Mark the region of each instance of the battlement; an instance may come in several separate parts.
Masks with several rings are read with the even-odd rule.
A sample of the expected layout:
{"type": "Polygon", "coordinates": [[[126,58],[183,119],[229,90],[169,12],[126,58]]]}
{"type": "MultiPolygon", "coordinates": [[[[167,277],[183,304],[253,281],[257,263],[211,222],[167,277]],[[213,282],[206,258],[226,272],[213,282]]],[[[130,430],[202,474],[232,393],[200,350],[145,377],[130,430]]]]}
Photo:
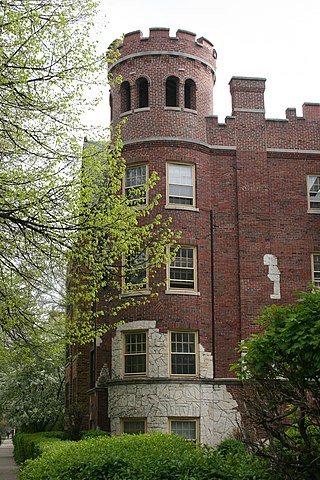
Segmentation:
{"type": "Polygon", "coordinates": [[[143,36],[142,32],[138,30],[130,32],[124,35],[123,41],[118,47],[121,52],[121,61],[127,57],[131,57],[137,54],[141,55],[146,54],[175,54],[181,54],[195,58],[208,64],[215,69],[217,53],[210,41],[203,37],[196,38],[196,34],[182,29],[178,29],[175,36],[170,36],[170,28],[150,28],[148,37],[143,36]]]}

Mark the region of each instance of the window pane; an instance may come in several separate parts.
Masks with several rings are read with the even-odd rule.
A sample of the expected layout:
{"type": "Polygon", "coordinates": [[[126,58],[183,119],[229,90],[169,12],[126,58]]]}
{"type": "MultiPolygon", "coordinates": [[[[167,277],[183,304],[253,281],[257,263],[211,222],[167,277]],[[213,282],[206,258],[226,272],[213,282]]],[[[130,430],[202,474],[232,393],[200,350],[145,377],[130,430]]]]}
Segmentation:
{"type": "Polygon", "coordinates": [[[172,354],[172,374],[193,375],[196,373],[195,357],[194,355],[172,354]]]}
{"type": "Polygon", "coordinates": [[[196,422],[195,420],[189,421],[178,421],[172,420],[171,423],[171,432],[185,438],[192,440],[196,440],[196,422]]]}
{"type": "Polygon", "coordinates": [[[171,332],[171,374],[196,375],[196,332],[171,332]]]}
{"type": "Polygon", "coordinates": [[[191,185],[192,185],[192,166],[183,165],[171,164],[169,166],[169,174],[170,184],[191,185]]]}
{"type": "Polygon", "coordinates": [[[146,332],[136,333],[125,334],[125,374],[146,374],[146,332]]]}
{"type": "Polygon", "coordinates": [[[320,176],[308,176],[309,199],[310,203],[310,208],[316,209],[320,209],[320,176]]]}
{"type": "Polygon", "coordinates": [[[130,167],[126,169],[125,180],[125,196],[131,200],[133,205],[142,205],[146,203],[146,193],[147,173],[147,169],[146,165],[139,165],[141,166],[130,167]]]}
{"type": "Polygon", "coordinates": [[[320,287],[320,253],[319,255],[315,254],[314,256],[313,254],[313,281],[316,286],[320,287]]]}
{"type": "Polygon", "coordinates": [[[182,204],[193,205],[193,166],[183,165],[170,164],[168,168],[169,179],[168,183],[169,203],[178,204],[182,204]]]}
{"type": "Polygon", "coordinates": [[[144,374],[146,371],[146,359],[145,355],[130,355],[125,357],[125,373],[137,374],[140,373],[144,374]]]}
{"type": "Polygon", "coordinates": [[[125,352],[128,353],[145,353],[146,351],[146,333],[135,333],[131,334],[126,334],[125,337],[125,352]]]}
{"type": "Polygon", "coordinates": [[[145,433],[145,421],[141,420],[142,421],[135,421],[129,420],[127,421],[123,421],[123,429],[124,433],[132,434],[136,434],[145,433]]]}
{"type": "Polygon", "coordinates": [[[195,288],[195,282],[194,259],[194,248],[185,247],[181,247],[176,254],[175,259],[171,262],[170,267],[170,288],[193,289],[195,288]]]}
{"type": "Polygon", "coordinates": [[[125,281],[127,288],[132,290],[139,289],[143,289],[147,287],[147,275],[146,260],[146,256],[145,252],[140,252],[142,253],[135,255],[137,256],[132,256],[127,259],[125,270],[125,281]]]}

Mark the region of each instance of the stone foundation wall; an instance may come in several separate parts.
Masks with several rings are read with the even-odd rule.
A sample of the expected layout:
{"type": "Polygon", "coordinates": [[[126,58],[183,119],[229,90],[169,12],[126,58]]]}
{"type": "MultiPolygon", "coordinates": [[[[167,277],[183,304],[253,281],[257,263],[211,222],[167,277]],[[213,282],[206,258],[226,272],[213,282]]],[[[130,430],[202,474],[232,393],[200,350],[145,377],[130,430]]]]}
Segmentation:
{"type": "Polygon", "coordinates": [[[156,322],[136,321],[119,327],[114,339],[112,356],[113,360],[112,377],[108,387],[108,415],[111,420],[111,433],[121,435],[121,418],[146,418],[147,432],[169,432],[169,418],[197,419],[199,423],[199,442],[214,446],[232,433],[240,419],[237,409],[237,403],[227,390],[226,385],[213,385],[212,353],[206,351],[199,344],[199,376],[192,378],[185,377],[177,378],[169,378],[169,356],[168,333],[160,333],[156,326],[156,322]],[[123,378],[122,365],[122,332],[139,331],[148,331],[148,376],[135,378],[123,378]]]}
{"type": "Polygon", "coordinates": [[[147,418],[147,433],[161,432],[166,434],[169,430],[169,418],[175,417],[199,419],[200,443],[215,446],[225,438],[231,435],[236,428],[240,419],[237,409],[237,404],[224,385],[189,384],[181,382],[177,383],[156,383],[124,384],[109,386],[109,415],[111,419],[111,434],[121,435],[121,418],[147,418]]]}

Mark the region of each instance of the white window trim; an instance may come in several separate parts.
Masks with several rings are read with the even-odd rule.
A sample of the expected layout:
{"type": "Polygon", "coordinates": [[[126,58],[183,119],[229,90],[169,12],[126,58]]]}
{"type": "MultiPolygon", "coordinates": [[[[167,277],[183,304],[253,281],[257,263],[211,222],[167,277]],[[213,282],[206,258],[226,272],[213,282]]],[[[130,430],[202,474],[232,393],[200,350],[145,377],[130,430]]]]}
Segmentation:
{"type": "Polygon", "coordinates": [[[320,174],[313,173],[315,174],[308,174],[306,177],[307,188],[308,206],[307,212],[310,213],[320,214],[320,200],[319,203],[319,208],[313,208],[310,206],[311,202],[310,192],[309,185],[309,177],[319,177],[320,179],[320,174]]]}
{"type": "MultiPolygon", "coordinates": [[[[127,199],[126,194],[126,171],[127,169],[136,168],[144,166],[146,167],[146,187],[147,187],[149,176],[149,165],[146,163],[141,162],[143,163],[139,163],[127,164],[126,167],[125,173],[123,179],[122,186],[122,190],[123,194],[127,199]]],[[[149,190],[150,189],[146,188],[146,203],[141,205],[132,205],[132,208],[141,209],[145,208],[149,203],[149,190]]]]}
{"type": "MultiPolygon", "coordinates": [[[[170,258],[166,264],[166,287],[165,294],[177,294],[190,295],[199,296],[200,292],[198,291],[198,287],[197,256],[197,247],[192,245],[188,245],[180,244],[179,246],[183,248],[188,248],[193,250],[193,255],[194,285],[193,289],[174,288],[170,287],[170,267],[171,263],[170,258]]],[[[170,249],[168,249],[167,254],[170,255],[170,249]]]]}
{"type": "Polygon", "coordinates": [[[186,163],[170,161],[167,161],[166,166],[166,202],[165,209],[179,209],[186,210],[199,211],[196,206],[196,197],[195,174],[195,164],[191,163],[186,163]],[[169,202],[169,167],[170,165],[187,166],[192,168],[192,187],[193,191],[192,204],[190,205],[179,204],[169,202]]]}
{"type": "Polygon", "coordinates": [[[125,331],[121,332],[122,336],[122,366],[123,378],[127,378],[148,377],[148,352],[149,348],[148,337],[148,331],[146,330],[133,330],[131,331],[125,331]],[[143,334],[143,332],[146,336],[146,350],[145,354],[146,360],[146,369],[145,373],[141,372],[137,373],[127,373],[125,370],[125,357],[126,359],[125,346],[126,344],[125,339],[126,335],[133,334],[143,334]]]}
{"type": "Polygon", "coordinates": [[[199,370],[200,372],[199,363],[199,336],[198,331],[194,330],[179,329],[169,330],[169,340],[168,344],[169,350],[169,377],[178,378],[194,378],[199,377],[199,370]],[[172,360],[171,353],[172,355],[171,342],[172,344],[171,339],[172,333],[194,333],[195,335],[195,373],[193,374],[176,374],[172,373],[172,360]]]}
{"type": "Polygon", "coordinates": [[[187,441],[195,441],[198,445],[200,441],[200,421],[199,417],[169,417],[168,420],[168,432],[173,435],[172,428],[172,422],[176,421],[183,422],[193,422],[195,423],[196,437],[194,440],[192,439],[186,439],[187,441]]]}
{"type": "MultiPolygon", "coordinates": [[[[314,276],[315,271],[314,264],[314,257],[316,256],[320,256],[320,251],[319,253],[315,252],[311,254],[311,266],[312,278],[312,282],[316,287],[320,287],[320,280],[315,280],[315,274],[314,276]],[[319,283],[318,285],[316,284],[319,283]]],[[[320,270],[319,271],[320,273],[320,270]]]]}

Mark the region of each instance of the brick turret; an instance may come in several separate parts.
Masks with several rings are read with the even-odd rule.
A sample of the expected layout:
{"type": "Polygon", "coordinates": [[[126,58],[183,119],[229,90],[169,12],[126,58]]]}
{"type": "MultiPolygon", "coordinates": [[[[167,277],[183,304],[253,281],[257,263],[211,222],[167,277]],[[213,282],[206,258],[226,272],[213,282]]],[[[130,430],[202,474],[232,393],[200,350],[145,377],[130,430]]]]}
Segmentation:
{"type": "Polygon", "coordinates": [[[125,126],[123,130],[123,138],[124,142],[147,138],[170,137],[186,138],[205,141],[205,116],[212,114],[213,106],[213,87],[215,82],[216,52],[210,42],[203,38],[196,39],[195,34],[182,30],[178,30],[175,37],[169,37],[169,29],[154,28],[150,30],[150,37],[143,37],[140,31],[132,32],[124,36],[123,44],[119,47],[121,54],[121,58],[109,68],[113,75],[122,74],[122,86],[116,86],[111,89],[113,120],[116,124],[123,116],[130,117],[130,121],[125,126]],[[141,79],[145,79],[149,98],[142,103],[139,91],[141,79]],[[172,98],[167,98],[168,93],[172,98]]]}

